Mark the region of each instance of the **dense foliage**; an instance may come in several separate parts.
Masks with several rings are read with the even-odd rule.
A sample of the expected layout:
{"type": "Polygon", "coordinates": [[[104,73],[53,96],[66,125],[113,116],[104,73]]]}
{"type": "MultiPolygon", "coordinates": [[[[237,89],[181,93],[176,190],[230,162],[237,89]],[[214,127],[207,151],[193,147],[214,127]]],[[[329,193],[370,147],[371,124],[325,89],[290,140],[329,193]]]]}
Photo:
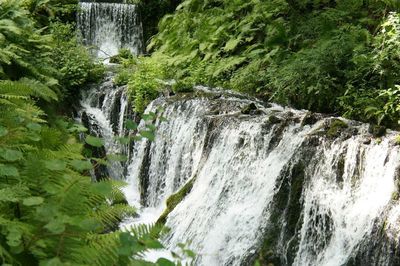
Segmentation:
{"type": "Polygon", "coordinates": [[[170,76],[178,80],[187,79],[191,82],[214,86],[218,85],[223,87],[256,94],[266,99],[300,108],[336,114],[398,128],[399,112],[399,69],[400,65],[399,48],[399,1],[383,0],[366,1],[358,0],[304,0],[300,1],[278,0],[269,1],[255,0],[185,0],[177,8],[175,13],[164,17],[159,25],[159,32],[152,40],[149,49],[153,49],[155,56],[168,56],[167,64],[170,71],[170,76]]]}
{"type": "MultiPolygon", "coordinates": [[[[119,182],[108,180],[93,182],[89,174],[93,167],[91,161],[95,160],[100,163],[108,163],[103,159],[91,158],[83,155],[84,145],[77,140],[78,133],[82,134],[86,129],[65,118],[43,111],[67,95],[75,96],[79,87],[101,77],[102,67],[92,62],[86,50],[77,44],[71,33],[73,27],[56,19],[55,14],[64,14],[66,20],[76,7],[71,1],[31,0],[6,0],[0,2],[0,262],[4,265],[155,265],[142,260],[143,252],[150,248],[162,248],[157,238],[161,232],[161,228],[140,226],[125,232],[117,230],[119,222],[126,217],[134,215],[135,210],[127,205],[123,194],[120,189],[124,185],[119,182]]],[[[86,135],[86,145],[97,147],[104,145],[102,140],[86,135]]],[[[160,259],[157,265],[172,265],[168,260],[160,259]]],[[[142,135],[150,135],[146,130],[142,135]]]]}
{"type": "Polygon", "coordinates": [[[166,70],[163,62],[165,59],[157,57],[135,57],[127,49],[121,49],[118,56],[114,58],[114,61],[121,64],[118,72],[114,79],[114,84],[119,86],[124,85],[128,85],[128,94],[131,101],[133,103],[134,111],[138,113],[143,113],[148,104],[153,100],[157,98],[165,87],[166,70]]]}
{"type": "Polygon", "coordinates": [[[146,44],[157,31],[157,25],[159,20],[166,14],[173,13],[175,9],[183,0],[130,0],[132,3],[138,3],[141,16],[141,20],[143,25],[143,34],[144,40],[146,44]]]}

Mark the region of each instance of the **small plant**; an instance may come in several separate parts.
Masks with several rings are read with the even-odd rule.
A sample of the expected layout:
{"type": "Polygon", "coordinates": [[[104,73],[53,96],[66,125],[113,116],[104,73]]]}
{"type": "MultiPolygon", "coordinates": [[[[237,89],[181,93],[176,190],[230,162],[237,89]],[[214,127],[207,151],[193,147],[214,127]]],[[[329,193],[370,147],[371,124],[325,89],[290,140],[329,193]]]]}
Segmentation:
{"type": "Polygon", "coordinates": [[[131,76],[131,70],[127,69],[122,69],[116,74],[113,80],[113,81],[116,86],[120,86],[127,85],[131,76]]]}
{"type": "Polygon", "coordinates": [[[135,111],[139,113],[143,113],[148,104],[153,100],[157,98],[163,87],[164,82],[162,81],[165,76],[165,72],[164,67],[156,58],[150,57],[140,57],[137,62],[136,67],[129,79],[128,86],[128,91],[130,98],[133,102],[135,111]]]}

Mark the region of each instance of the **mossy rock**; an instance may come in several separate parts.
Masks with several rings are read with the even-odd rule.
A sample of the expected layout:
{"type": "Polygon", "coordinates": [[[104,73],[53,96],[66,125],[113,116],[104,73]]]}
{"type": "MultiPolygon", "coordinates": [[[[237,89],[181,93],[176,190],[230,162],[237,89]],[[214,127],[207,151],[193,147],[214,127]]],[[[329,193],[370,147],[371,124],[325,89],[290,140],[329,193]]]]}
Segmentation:
{"type": "Polygon", "coordinates": [[[268,120],[270,120],[268,121],[272,124],[277,124],[281,122],[281,119],[273,115],[271,115],[268,120]]]}
{"type": "Polygon", "coordinates": [[[343,129],[344,129],[348,128],[348,124],[345,122],[339,119],[336,119],[332,122],[331,122],[326,132],[326,134],[329,138],[333,138],[337,137],[342,133],[343,129]]]}
{"type": "Polygon", "coordinates": [[[252,113],[251,112],[256,110],[258,109],[256,105],[254,104],[256,103],[251,103],[245,106],[241,109],[241,113],[244,114],[248,115],[252,113]]]}
{"type": "Polygon", "coordinates": [[[385,135],[386,133],[386,127],[378,125],[370,125],[368,130],[370,134],[371,133],[374,137],[381,137],[385,135]]]}
{"type": "Polygon", "coordinates": [[[183,201],[183,200],[191,191],[193,187],[194,181],[195,183],[195,178],[193,178],[185,184],[179,191],[169,197],[166,202],[167,207],[158,219],[156,223],[159,224],[165,224],[166,222],[167,217],[176,207],[179,203],[183,201]]]}
{"type": "Polygon", "coordinates": [[[307,125],[312,125],[316,123],[320,120],[320,116],[319,118],[316,114],[309,112],[308,111],[304,117],[301,122],[301,126],[303,127],[307,125]]]}
{"type": "Polygon", "coordinates": [[[121,59],[119,55],[113,55],[115,56],[111,56],[109,60],[110,63],[117,64],[121,64],[121,59]]]}

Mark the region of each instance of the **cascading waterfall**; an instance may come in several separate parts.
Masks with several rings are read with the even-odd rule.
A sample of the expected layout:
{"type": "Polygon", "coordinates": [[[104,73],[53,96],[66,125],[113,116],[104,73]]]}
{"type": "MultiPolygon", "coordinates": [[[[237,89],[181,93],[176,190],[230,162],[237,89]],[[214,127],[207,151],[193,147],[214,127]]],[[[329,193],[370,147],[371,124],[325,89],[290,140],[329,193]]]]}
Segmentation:
{"type": "Polygon", "coordinates": [[[258,104],[258,110],[252,115],[241,114],[240,110],[250,101],[230,96],[222,96],[218,93],[212,96],[183,99],[159,99],[150,106],[148,111],[154,110],[155,106],[163,106],[168,122],[157,124],[157,133],[155,142],[145,140],[136,144],[129,168],[127,195],[132,204],[140,202],[149,209],[162,209],[166,198],[191,179],[195,179],[192,190],[168,216],[166,224],[172,230],[164,240],[168,247],[172,248],[185,241],[198,255],[196,265],[250,265],[261,254],[265,262],[283,265],[395,265],[398,234],[399,206],[392,197],[396,191],[399,165],[399,148],[393,144],[394,133],[381,140],[371,140],[367,125],[349,121],[335,136],[332,132],[338,119],[326,117],[310,119],[309,113],[287,109],[275,105],[265,108],[258,104]]]}
{"type": "MultiPolygon", "coordinates": [[[[124,154],[129,156],[128,163],[114,162],[92,174],[97,178],[125,178],[129,184],[124,191],[129,202],[139,209],[139,216],[123,222],[122,227],[138,223],[154,223],[165,208],[166,200],[185,185],[194,184],[189,192],[167,216],[165,225],[172,229],[162,240],[172,250],[180,243],[186,243],[197,255],[195,265],[252,265],[257,258],[262,265],[320,265],[324,266],[355,265],[400,265],[400,230],[399,177],[400,173],[399,148],[394,140],[396,133],[392,132],[380,139],[372,137],[368,132],[368,125],[267,104],[237,94],[198,87],[196,93],[159,98],[150,104],[146,113],[162,106],[167,122],[156,121],[156,141],[140,140],[131,147],[117,143],[116,138],[129,134],[124,128],[125,118],[136,119],[131,112],[125,87],[114,87],[111,72],[102,83],[82,92],[79,118],[92,135],[105,138],[104,149],[95,150],[100,157],[110,154],[124,154]]],[[[81,2],[78,24],[83,43],[98,47],[97,57],[104,58],[116,54],[122,46],[136,53],[141,51],[141,28],[135,5],[81,2]]]]}
{"type": "MultiPolygon", "coordinates": [[[[82,92],[79,115],[81,121],[89,130],[90,134],[104,139],[104,155],[117,154],[123,154],[128,155],[129,151],[127,145],[123,145],[117,141],[116,137],[120,137],[125,136],[127,132],[124,127],[124,121],[128,115],[128,99],[125,87],[121,87],[115,88],[112,80],[113,74],[109,72],[103,83],[99,86],[95,85],[87,90],[82,92]]],[[[125,174],[124,167],[125,167],[124,163],[118,162],[112,162],[107,168],[107,173],[103,173],[107,176],[119,179],[123,178],[125,174]]]]}
{"type": "Polygon", "coordinates": [[[80,33],[80,37],[83,43],[88,46],[94,46],[96,51],[95,55],[99,58],[108,58],[117,54],[120,48],[129,48],[133,54],[140,54],[142,51],[142,27],[138,15],[137,6],[135,5],[118,3],[104,3],[80,2],[79,5],[80,11],[78,14],[78,19],[77,26],[80,33]]]}
{"type": "MultiPolygon", "coordinates": [[[[316,115],[284,108],[274,105],[264,107],[260,102],[255,101],[258,109],[242,115],[241,110],[254,101],[234,95],[208,91],[201,97],[178,96],[158,99],[148,106],[147,113],[162,106],[167,122],[156,121],[157,132],[155,141],[143,140],[135,143],[128,164],[115,163],[106,169],[112,177],[125,176],[129,185],[125,190],[128,201],[139,209],[140,216],[124,222],[124,226],[143,222],[154,223],[165,207],[165,200],[190,180],[195,180],[190,192],[167,217],[166,224],[172,230],[163,240],[167,247],[172,249],[182,242],[189,243],[189,247],[198,254],[195,265],[251,265],[255,259],[261,256],[265,261],[280,265],[396,265],[400,257],[397,249],[399,236],[400,206],[395,199],[398,190],[399,162],[399,147],[394,145],[394,132],[381,140],[372,138],[365,124],[342,120],[349,125],[331,132],[338,119],[316,115]]],[[[80,113],[93,135],[105,137],[105,153],[128,153],[128,148],[115,142],[115,137],[126,135],[123,124],[128,114],[129,106],[124,87],[113,87],[110,75],[101,86],[94,87],[83,93],[80,113]]]]}

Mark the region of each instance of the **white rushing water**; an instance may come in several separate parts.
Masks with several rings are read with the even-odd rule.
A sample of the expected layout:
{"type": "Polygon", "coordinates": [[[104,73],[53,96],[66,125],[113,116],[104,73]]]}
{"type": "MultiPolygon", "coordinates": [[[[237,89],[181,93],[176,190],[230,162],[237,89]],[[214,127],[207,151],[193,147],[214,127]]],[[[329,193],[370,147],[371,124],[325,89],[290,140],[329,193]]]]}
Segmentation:
{"type": "Polygon", "coordinates": [[[309,169],[312,180],[305,192],[303,225],[301,231],[300,248],[296,256],[295,265],[344,265],[351,254],[364,237],[372,231],[374,220],[381,215],[385,207],[390,202],[394,188],[395,171],[399,164],[399,150],[391,148],[387,140],[380,144],[362,145],[358,139],[354,137],[344,142],[335,143],[323,148],[316,158],[315,168],[309,169]],[[344,166],[343,181],[340,186],[336,181],[333,167],[339,159],[338,154],[344,153],[344,166]],[[329,217],[329,223],[321,222],[321,217],[329,217]],[[326,230],[328,225],[330,229],[326,230]]]}
{"type": "Polygon", "coordinates": [[[96,51],[95,54],[98,58],[108,58],[117,54],[120,48],[129,48],[133,54],[140,54],[143,46],[142,43],[142,27],[138,16],[137,5],[114,3],[105,3],[79,2],[79,9],[77,26],[79,30],[81,39],[85,45],[94,47],[96,51]]]}
{"type": "MultiPolygon", "coordinates": [[[[373,138],[367,131],[367,125],[348,121],[349,127],[340,129],[337,134],[327,133],[336,119],[316,115],[310,119],[309,113],[271,105],[265,108],[262,103],[231,93],[199,88],[199,96],[179,96],[156,99],[145,112],[153,111],[162,106],[167,122],[156,121],[156,138],[153,142],[143,139],[132,146],[119,144],[115,138],[129,134],[123,125],[126,118],[133,119],[125,87],[114,87],[111,72],[101,85],[91,87],[81,95],[79,117],[91,134],[103,138],[105,142],[103,154],[126,154],[130,159],[126,162],[114,162],[93,175],[99,177],[125,178],[128,184],[124,190],[128,202],[138,209],[138,216],[121,223],[122,228],[141,223],[154,223],[165,209],[167,199],[188,183],[193,185],[190,191],[166,218],[166,226],[172,230],[162,240],[168,249],[175,250],[180,243],[184,243],[197,254],[195,265],[208,266],[233,265],[252,265],[257,258],[264,265],[332,266],[351,265],[400,265],[399,239],[400,235],[399,175],[400,171],[399,147],[392,143],[396,133],[391,133],[381,140],[373,138]],[[253,102],[258,110],[240,113],[253,102]]],[[[105,58],[117,54],[120,48],[125,47],[137,54],[142,50],[142,30],[135,5],[81,2],[77,23],[84,44],[97,47],[96,57],[105,58]]],[[[154,261],[160,256],[171,256],[167,250],[147,253],[147,259],[154,261]]]]}
{"type": "MultiPolygon", "coordinates": [[[[128,112],[128,98],[126,92],[125,87],[114,88],[111,73],[109,73],[105,81],[99,86],[93,86],[88,90],[82,92],[81,101],[80,103],[81,107],[79,115],[81,122],[88,123],[86,126],[90,129],[90,134],[104,139],[104,146],[106,154],[127,154],[127,147],[119,143],[116,138],[116,137],[125,135],[124,122],[128,112]],[[86,117],[87,121],[81,121],[85,119],[86,117]]],[[[111,162],[108,168],[109,175],[113,178],[120,179],[124,178],[124,165],[120,162],[111,162]]]]}
{"type": "MultiPolygon", "coordinates": [[[[273,248],[274,256],[284,265],[344,265],[361,250],[362,246],[372,241],[374,228],[386,223],[388,240],[398,238],[399,206],[392,201],[393,193],[396,189],[397,172],[399,167],[399,148],[392,144],[393,134],[379,142],[374,140],[370,143],[366,139],[370,138],[365,125],[352,124],[348,130],[354,133],[329,139],[321,128],[332,122],[332,118],[323,118],[311,125],[302,124],[307,112],[285,109],[275,105],[267,108],[258,105],[261,115],[244,115],[239,112],[250,100],[219,96],[179,99],[158,99],[148,107],[147,112],[153,111],[161,105],[165,110],[163,114],[169,121],[156,123],[157,131],[155,141],[141,140],[134,145],[127,167],[126,179],[129,185],[124,190],[130,204],[139,208],[139,216],[124,222],[122,227],[143,223],[154,223],[165,208],[165,200],[190,180],[195,179],[192,190],[169,215],[165,224],[172,230],[163,240],[168,248],[173,249],[180,243],[186,243],[197,254],[196,265],[246,265],[255,259],[265,238],[278,229],[273,248]],[[290,202],[295,193],[295,183],[300,180],[300,194],[290,202]],[[289,228],[293,216],[295,212],[295,228],[289,228]],[[282,194],[287,202],[282,205],[282,194]],[[289,208],[294,203],[299,209],[289,208]],[[302,164],[301,172],[295,170],[302,164]]],[[[113,88],[107,82],[99,88],[87,91],[81,105],[91,121],[91,128],[106,139],[106,152],[121,151],[121,147],[113,141],[114,136],[123,135],[123,123],[128,107],[127,99],[123,88],[113,88]]],[[[369,265],[392,265],[390,255],[383,253],[369,265]]],[[[148,254],[148,258],[155,260],[159,256],[167,256],[168,252],[163,251],[148,254]]]]}
{"type": "MultiPolygon", "coordinates": [[[[135,151],[129,171],[128,181],[131,185],[126,194],[135,186],[136,204],[142,189],[142,202],[150,209],[162,209],[165,199],[191,178],[196,178],[192,191],[169,215],[166,224],[172,231],[164,240],[171,249],[181,242],[190,243],[190,247],[199,255],[196,265],[243,265],[256,251],[264,237],[263,232],[269,221],[271,208],[281,180],[291,176],[285,176],[294,164],[306,157],[311,157],[304,169],[303,193],[299,199],[302,203],[298,229],[292,238],[298,238],[299,243],[293,261],[288,261],[286,251],[282,251],[282,261],[295,265],[344,265],[357,251],[358,245],[370,234],[376,221],[390,203],[395,187],[396,170],[399,165],[399,150],[386,139],[381,143],[364,144],[366,132],[365,125],[357,128],[363,133],[343,140],[330,140],[322,136],[317,138],[318,144],[310,153],[307,141],[327,120],[321,120],[313,126],[302,126],[300,122],[279,123],[271,126],[267,131],[263,128],[268,122],[272,114],[287,119],[292,111],[276,108],[264,109],[265,115],[255,116],[212,114],[216,105],[207,99],[195,99],[166,105],[166,116],[170,122],[159,125],[155,143],[142,142],[135,151]],[[145,189],[140,182],[144,178],[148,180],[145,189]],[[338,164],[342,164],[342,171],[338,170],[338,164]],[[143,173],[143,166],[148,170],[143,173]]],[[[305,113],[297,112],[294,120],[301,121],[305,113]]],[[[283,250],[288,249],[288,242],[279,244],[283,250]]],[[[235,104],[240,105],[240,99],[235,104]]]]}

